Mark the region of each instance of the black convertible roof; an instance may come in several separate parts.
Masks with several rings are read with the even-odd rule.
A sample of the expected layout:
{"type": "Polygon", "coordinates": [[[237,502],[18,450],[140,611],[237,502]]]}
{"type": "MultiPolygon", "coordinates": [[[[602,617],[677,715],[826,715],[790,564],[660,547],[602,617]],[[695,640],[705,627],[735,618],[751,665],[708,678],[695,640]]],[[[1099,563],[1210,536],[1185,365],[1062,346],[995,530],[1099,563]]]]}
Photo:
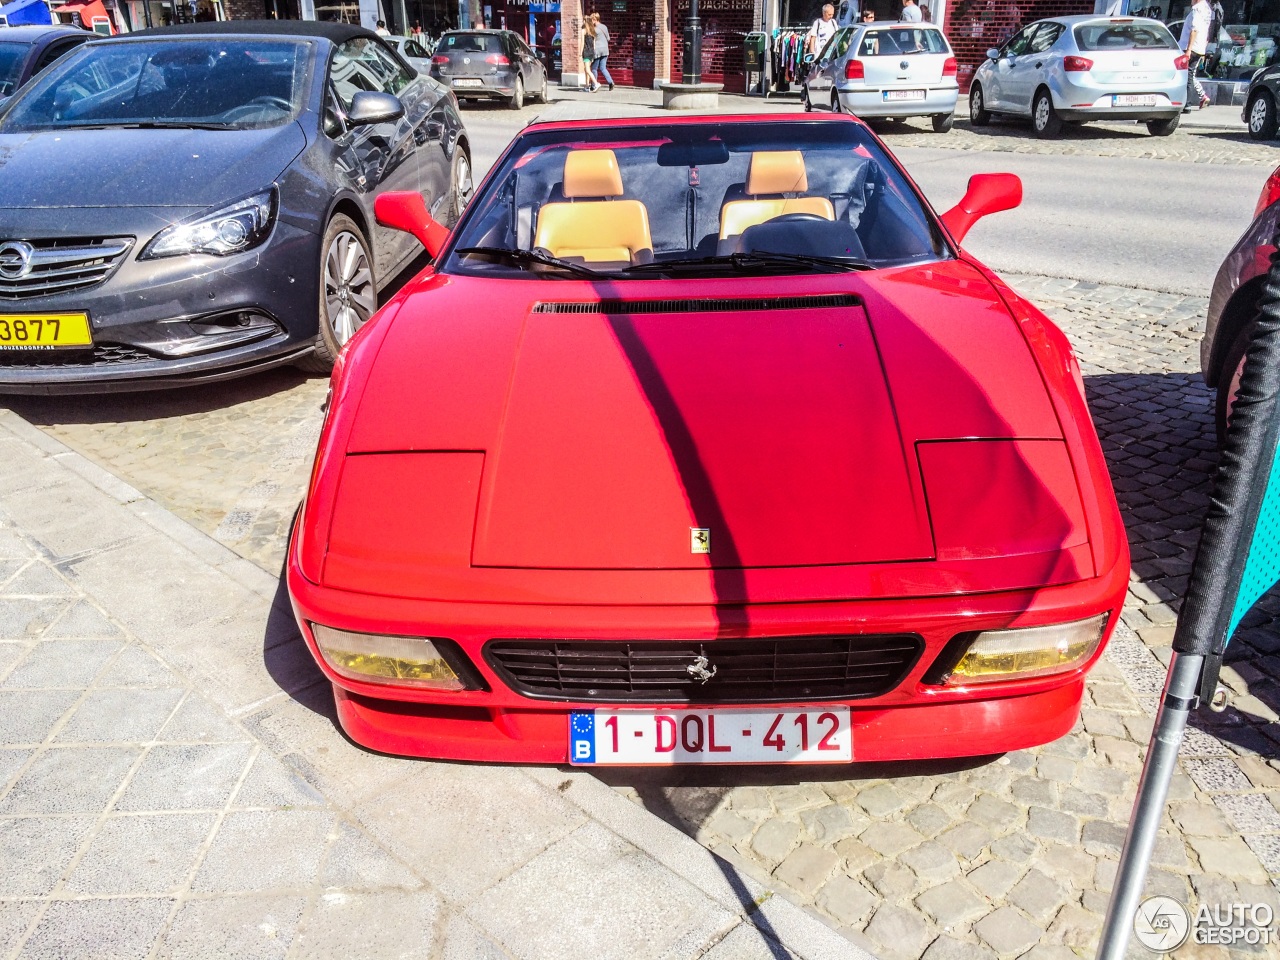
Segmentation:
{"type": "Polygon", "coordinates": [[[232,21],[190,23],[148,29],[129,33],[125,37],[167,37],[185,35],[252,35],[325,38],[338,45],[356,37],[375,37],[374,32],[360,26],[342,23],[294,20],[236,20],[232,21]]]}

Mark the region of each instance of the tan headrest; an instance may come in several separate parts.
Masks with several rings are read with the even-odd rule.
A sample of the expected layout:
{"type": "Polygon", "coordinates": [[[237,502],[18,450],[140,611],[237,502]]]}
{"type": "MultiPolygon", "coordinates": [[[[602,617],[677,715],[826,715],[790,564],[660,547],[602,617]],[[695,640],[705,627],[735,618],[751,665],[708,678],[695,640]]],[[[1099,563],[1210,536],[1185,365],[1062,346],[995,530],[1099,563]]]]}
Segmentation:
{"type": "Polygon", "coordinates": [[[752,153],[746,190],[746,194],[754,196],[808,191],[807,178],[802,152],[798,150],[790,151],[765,151],[752,153]]]}
{"type": "Polygon", "coordinates": [[[610,149],[582,149],[572,151],[566,155],[563,179],[563,193],[566,198],[590,198],[615,197],[623,195],[623,186],[619,168],[614,151],[610,149]]]}

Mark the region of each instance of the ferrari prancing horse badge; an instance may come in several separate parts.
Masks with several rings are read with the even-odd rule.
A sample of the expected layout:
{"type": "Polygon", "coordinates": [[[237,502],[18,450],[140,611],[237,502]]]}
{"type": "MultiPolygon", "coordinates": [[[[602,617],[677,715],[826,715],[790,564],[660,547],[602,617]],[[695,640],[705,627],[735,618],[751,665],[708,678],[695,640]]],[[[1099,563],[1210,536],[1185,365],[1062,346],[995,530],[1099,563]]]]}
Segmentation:
{"type": "Polygon", "coordinates": [[[710,532],[709,528],[690,528],[690,537],[691,535],[690,548],[692,554],[709,554],[710,550],[710,532]]]}

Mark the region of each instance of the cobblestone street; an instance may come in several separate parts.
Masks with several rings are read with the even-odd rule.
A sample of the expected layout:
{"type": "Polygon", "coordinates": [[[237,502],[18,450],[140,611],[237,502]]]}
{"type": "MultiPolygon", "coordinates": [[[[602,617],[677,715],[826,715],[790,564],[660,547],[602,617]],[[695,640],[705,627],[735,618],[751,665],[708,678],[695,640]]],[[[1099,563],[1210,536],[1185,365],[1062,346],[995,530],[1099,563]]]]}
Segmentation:
{"type": "MultiPolygon", "coordinates": [[[[1205,300],[1040,277],[1012,277],[1012,283],[1063,327],[1081,355],[1090,402],[1105,447],[1131,540],[1134,568],[1124,621],[1089,686],[1087,703],[1075,733],[1046,747],[978,761],[823,770],[819,772],[735,770],[609,771],[607,782],[744,869],[777,885],[884,959],[1029,956],[1036,960],[1088,953],[1101,923],[1134,791],[1215,460],[1209,391],[1201,383],[1196,359],[1205,300]]],[[[17,411],[272,573],[280,569],[285,531],[307,475],[326,383],[282,373],[203,391],[138,398],[23,401],[17,411]]],[[[1280,598],[1268,597],[1229,648],[1225,678],[1237,696],[1225,714],[1197,714],[1175,780],[1148,887],[1187,902],[1271,902],[1280,913],[1280,685],[1280,598]]],[[[1243,952],[1205,946],[1184,948],[1178,956],[1227,957],[1243,952]]]]}

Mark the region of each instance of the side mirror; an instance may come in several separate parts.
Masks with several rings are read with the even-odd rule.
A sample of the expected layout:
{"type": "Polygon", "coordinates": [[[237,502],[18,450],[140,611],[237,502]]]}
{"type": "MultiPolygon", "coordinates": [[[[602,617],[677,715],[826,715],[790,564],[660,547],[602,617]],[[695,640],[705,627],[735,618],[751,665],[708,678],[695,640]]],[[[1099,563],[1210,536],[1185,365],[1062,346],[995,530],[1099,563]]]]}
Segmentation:
{"type": "Polygon", "coordinates": [[[958,204],[941,215],[941,220],[956,241],[960,243],[972,226],[981,218],[988,215],[1017,207],[1022,201],[1022,182],[1018,176],[1010,173],[975,174],[970,178],[967,192],[958,204]]]}
{"type": "Polygon", "coordinates": [[[347,114],[348,125],[352,127],[395,121],[404,116],[404,107],[397,97],[384,92],[360,91],[355,94],[347,114]]]}
{"type": "Polygon", "coordinates": [[[815,62],[816,58],[816,54],[806,54],[803,59],[804,64],[811,64],[815,62]]]}
{"type": "Polygon", "coordinates": [[[986,56],[989,60],[996,61],[1000,58],[1000,52],[998,48],[991,48],[986,51],[986,56]]]}
{"type": "Polygon", "coordinates": [[[450,230],[431,217],[421,194],[411,191],[391,191],[376,196],[374,207],[375,217],[378,223],[384,226],[409,233],[419,241],[434,260],[442,250],[450,230]]]}

